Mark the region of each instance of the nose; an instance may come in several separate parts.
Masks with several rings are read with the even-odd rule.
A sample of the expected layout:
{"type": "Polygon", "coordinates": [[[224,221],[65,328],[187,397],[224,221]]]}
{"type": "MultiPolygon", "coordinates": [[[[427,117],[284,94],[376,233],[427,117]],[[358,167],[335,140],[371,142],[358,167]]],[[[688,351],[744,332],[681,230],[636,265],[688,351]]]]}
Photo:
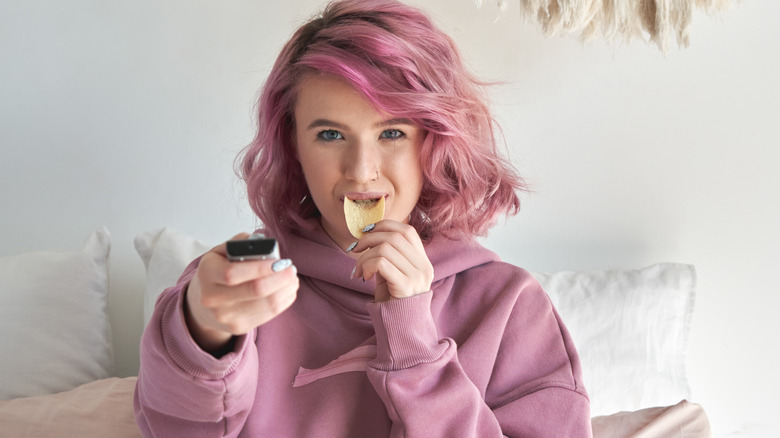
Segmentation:
{"type": "Polygon", "coordinates": [[[344,174],[346,178],[360,184],[364,184],[372,181],[378,178],[379,171],[379,167],[381,160],[379,148],[369,140],[358,140],[349,149],[344,158],[344,174]]]}

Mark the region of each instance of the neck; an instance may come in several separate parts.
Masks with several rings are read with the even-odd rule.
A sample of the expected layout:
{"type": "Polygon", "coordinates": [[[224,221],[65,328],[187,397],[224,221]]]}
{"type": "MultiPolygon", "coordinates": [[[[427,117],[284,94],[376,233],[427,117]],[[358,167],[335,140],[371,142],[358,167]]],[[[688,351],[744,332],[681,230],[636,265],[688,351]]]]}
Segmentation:
{"type": "MultiPolygon", "coordinates": [[[[339,247],[346,252],[346,250],[351,244],[357,240],[352,235],[344,236],[336,230],[330,229],[331,228],[324,223],[320,217],[319,224],[321,228],[328,237],[339,247]]],[[[359,253],[351,252],[345,253],[356,260],[359,256],[359,253]]]]}

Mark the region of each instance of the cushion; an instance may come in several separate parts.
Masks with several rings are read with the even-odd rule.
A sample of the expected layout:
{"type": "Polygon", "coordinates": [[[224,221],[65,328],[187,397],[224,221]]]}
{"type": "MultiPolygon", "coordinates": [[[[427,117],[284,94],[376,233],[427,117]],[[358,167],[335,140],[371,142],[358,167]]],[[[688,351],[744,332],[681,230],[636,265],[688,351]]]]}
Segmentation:
{"type": "Polygon", "coordinates": [[[592,416],[606,415],[621,411],[634,411],[650,407],[674,405],[681,400],[690,398],[690,389],[687,379],[685,361],[695,294],[695,271],[692,265],[664,263],[637,270],[608,270],[588,272],[565,271],[554,273],[534,273],[551,298],[572,336],[582,361],[585,384],[591,399],[592,416]]]}
{"type": "Polygon", "coordinates": [[[710,438],[712,433],[708,417],[700,405],[683,400],[675,405],[643,409],[638,411],[625,411],[606,416],[599,416],[592,418],[593,438],[710,438]]]}
{"type": "MultiPolygon", "coordinates": [[[[6,435],[17,437],[92,437],[138,438],[142,436],[135,422],[133,407],[133,396],[136,377],[102,379],[62,393],[4,401],[0,401],[0,422],[6,435]]],[[[631,412],[622,412],[607,416],[593,417],[592,422],[594,438],[650,437],[703,438],[711,436],[709,421],[701,406],[683,401],[673,406],[652,408],[631,412]]]]}
{"type": "Polygon", "coordinates": [[[146,287],[144,299],[144,327],[151,317],[157,297],[168,287],[174,286],[188,264],[193,260],[211,249],[215,245],[209,245],[186,234],[169,228],[160,229],[141,233],[134,240],[134,245],[146,268],[146,287]]]}
{"type": "Polygon", "coordinates": [[[17,399],[6,401],[0,401],[0,421],[3,436],[14,437],[85,437],[142,438],[135,421],[133,403],[133,396],[136,377],[101,379],[62,393],[17,399]]]}
{"type": "Polygon", "coordinates": [[[0,362],[0,399],[4,400],[66,391],[88,382],[110,376],[113,372],[113,357],[110,328],[107,312],[108,272],[110,237],[108,230],[102,228],[95,231],[88,237],[82,250],[77,252],[32,252],[0,258],[0,334],[0,348],[3,358],[0,362]]]}

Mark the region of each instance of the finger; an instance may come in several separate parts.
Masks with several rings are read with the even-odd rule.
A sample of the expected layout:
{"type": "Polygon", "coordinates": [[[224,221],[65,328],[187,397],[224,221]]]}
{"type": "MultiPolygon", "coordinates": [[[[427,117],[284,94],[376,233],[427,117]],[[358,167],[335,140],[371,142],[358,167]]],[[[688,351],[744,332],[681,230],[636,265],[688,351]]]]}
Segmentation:
{"type": "Polygon", "coordinates": [[[386,232],[379,230],[373,230],[361,240],[361,244],[366,246],[367,248],[361,252],[356,265],[355,275],[367,279],[372,276],[367,274],[373,273],[364,263],[373,257],[385,257],[400,270],[405,273],[411,274],[415,270],[428,270],[430,263],[423,248],[419,247],[410,241],[408,237],[398,232],[386,232]]]}
{"type": "Polygon", "coordinates": [[[397,233],[404,237],[405,240],[422,252],[424,252],[424,246],[417,230],[411,225],[391,220],[384,220],[379,222],[375,225],[374,230],[380,232],[392,232],[397,233]]]}
{"type": "Polygon", "coordinates": [[[297,270],[293,264],[281,271],[251,281],[234,288],[231,293],[235,301],[250,301],[269,297],[291,287],[298,288],[299,284],[299,280],[297,276],[297,270]]]}
{"type": "Polygon", "coordinates": [[[401,251],[407,251],[411,249],[417,252],[424,254],[425,250],[418,233],[412,226],[391,220],[383,220],[373,225],[373,228],[365,232],[363,236],[357,243],[353,250],[354,252],[359,253],[378,244],[379,242],[389,240],[389,235],[397,235],[396,239],[399,237],[404,240],[393,240],[395,246],[401,251]],[[408,248],[406,244],[410,245],[408,248]]]}
{"type": "Polygon", "coordinates": [[[368,261],[365,268],[367,272],[375,272],[371,276],[375,275],[377,279],[377,289],[381,286],[392,296],[398,298],[402,298],[429,291],[431,286],[430,280],[424,271],[416,269],[409,270],[405,270],[390,262],[385,258],[377,258],[368,261]]]}
{"type": "Polygon", "coordinates": [[[235,302],[228,306],[221,307],[214,310],[214,318],[223,330],[236,335],[244,334],[253,329],[268,322],[280,314],[292,305],[296,299],[298,289],[297,285],[292,285],[278,291],[271,295],[251,301],[241,302],[235,302]]]}
{"type": "Polygon", "coordinates": [[[286,288],[293,287],[297,289],[299,283],[297,275],[297,270],[291,263],[288,267],[278,272],[273,272],[268,275],[258,277],[237,285],[212,284],[208,292],[203,294],[201,298],[201,302],[205,307],[214,308],[232,305],[235,303],[242,303],[268,297],[286,288]]]}
{"type": "Polygon", "coordinates": [[[224,243],[223,245],[204,255],[199,266],[203,270],[201,278],[206,281],[215,284],[227,286],[233,286],[247,282],[273,273],[272,265],[277,261],[272,259],[262,260],[251,260],[240,262],[232,262],[228,260],[224,251],[224,243]]]}
{"type": "Polygon", "coordinates": [[[418,292],[418,287],[410,276],[400,270],[386,259],[382,258],[378,258],[370,260],[366,264],[367,277],[370,278],[375,275],[377,279],[377,289],[381,287],[390,295],[397,298],[401,298],[411,296],[418,292]]]}
{"type": "Polygon", "coordinates": [[[398,250],[395,245],[387,241],[381,241],[380,243],[361,254],[356,265],[356,275],[366,280],[370,280],[376,273],[385,274],[390,269],[394,269],[402,273],[408,274],[412,274],[416,267],[409,259],[408,254],[398,250]]]}
{"type": "Polygon", "coordinates": [[[382,291],[387,291],[386,295],[390,295],[396,298],[402,298],[429,291],[433,280],[433,269],[429,264],[421,267],[413,266],[406,258],[397,256],[393,251],[383,253],[378,246],[366,252],[359,261],[362,271],[357,274],[367,280],[376,276],[377,286],[375,293],[382,291]]]}

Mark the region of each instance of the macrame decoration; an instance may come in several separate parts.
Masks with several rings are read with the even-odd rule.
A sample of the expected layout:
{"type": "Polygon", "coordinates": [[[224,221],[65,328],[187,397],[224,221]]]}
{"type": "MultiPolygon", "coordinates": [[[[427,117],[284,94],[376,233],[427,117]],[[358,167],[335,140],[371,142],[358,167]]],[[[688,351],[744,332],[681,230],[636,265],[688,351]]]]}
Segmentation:
{"type": "MultiPolygon", "coordinates": [[[[689,29],[695,8],[711,14],[725,10],[733,0],[519,0],[522,14],[527,18],[538,22],[546,36],[581,32],[580,36],[585,41],[600,37],[610,40],[623,39],[626,43],[638,36],[653,42],[666,54],[674,37],[679,47],[687,47],[689,43],[689,29]]],[[[508,0],[495,0],[501,12],[506,9],[508,0]]],[[[482,6],[484,0],[474,0],[478,7],[482,6]]]]}

